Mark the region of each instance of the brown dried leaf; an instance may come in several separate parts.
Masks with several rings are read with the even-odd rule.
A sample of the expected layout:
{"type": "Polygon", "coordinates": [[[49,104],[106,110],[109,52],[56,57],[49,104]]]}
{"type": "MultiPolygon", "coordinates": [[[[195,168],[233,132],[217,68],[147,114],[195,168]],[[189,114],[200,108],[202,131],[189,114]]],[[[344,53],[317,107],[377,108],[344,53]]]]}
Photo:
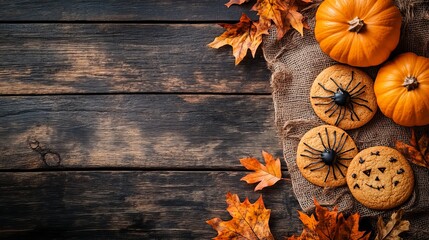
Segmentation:
{"type": "Polygon", "coordinates": [[[425,133],[417,142],[414,130],[412,130],[412,134],[410,140],[410,145],[406,144],[401,141],[396,141],[395,146],[397,150],[403,154],[406,159],[415,164],[424,167],[429,168],[429,138],[425,133]]]}
{"type": "Polygon", "coordinates": [[[419,139],[418,144],[419,149],[420,153],[424,156],[427,155],[428,151],[429,143],[429,137],[425,134],[419,139]]]}
{"type": "Polygon", "coordinates": [[[274,238],[270,231],[268,221],[269,223],[270,214],[271,210],[265,208],[262,196],[253,204],[251,204],[247,197],[242,204],[238,196],[239,195],[228,193],[226,199],[228,206],[227,210],[233,218],[228,221],[223,221],[218,218],[214,218],[205,222],[214,228],[218,232],[218,236],[212,239],[217,240],[241,239],[258,240],[256,239],[274,240],[274,238]]]}
{"type": "Polygon", "coordinates": [[[403,212],[403,210],[399,210],[398,212],[394,212],[391,216],[391,218],[387,224],[385,224],[381,216],[379,218],[377,224],[377,234],[375,238],[375,240],[400,240],[399,234],[401,233],[409,230],[410,223],[406,220],[402,220],[403,212]]]}
{"type": "Polygon", "coordinates": [[[221,47],[225,45],[230,45],[233,49],[233,54],[235,58],[235,65],[239,64],[247,54],[248,49],[250,49],[253,57],[255,57],[256,51],[262,41],[262,34],[268,34],[268,32],[260,29],[257,22],[252,22],[250,18],[246,15],[242,14],[240,21],[236,24],[221,24],[219,25],[226,29],[224,33],[220,36],[216,37],[213,42],[209,43],[208,46],[216,49],[221,47]]]}

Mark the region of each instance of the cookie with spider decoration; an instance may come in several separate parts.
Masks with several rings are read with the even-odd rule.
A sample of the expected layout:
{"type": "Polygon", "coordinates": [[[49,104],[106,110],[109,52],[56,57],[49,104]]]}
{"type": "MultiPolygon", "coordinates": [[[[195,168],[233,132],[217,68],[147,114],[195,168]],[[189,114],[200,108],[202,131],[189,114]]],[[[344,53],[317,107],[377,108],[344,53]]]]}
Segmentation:
{"type": "Polygon", "coordinates": [[[302,175],[310,182],[318,186],[325,187],[338,187],[346,184],[346,174],[350,162],[358,152],[358,150],[352,138],[343,130],[337,127],[329,125],[321,125],[310,130],[302,137],[297,149],[297,157],[296,159],[297,165],[302,175]]]}
{"type": "Polygon", "coordinates": [[[377,104],[373,86],[373,80],[365,73],[359,69],[343,65],[334,65],[322,71],[315,79],[310,90],[310,101],[316,115],[322,120],[330,125],[334,125],[346,130],[358,128],[362,126],[371,120],[377,111],[377,104]]]}
{"type": "Polygon", "coordinates": [[[407,160],[395,149],[383,146],[376,146],[365,149],[358,153],[350,163],[346,178],[348,186],[354,198],[364,205],[369,208],[380,210],[384,210],[396,207],[400,205],[410,198],[413,192],[414,182],[413,170],[407,160]]]}

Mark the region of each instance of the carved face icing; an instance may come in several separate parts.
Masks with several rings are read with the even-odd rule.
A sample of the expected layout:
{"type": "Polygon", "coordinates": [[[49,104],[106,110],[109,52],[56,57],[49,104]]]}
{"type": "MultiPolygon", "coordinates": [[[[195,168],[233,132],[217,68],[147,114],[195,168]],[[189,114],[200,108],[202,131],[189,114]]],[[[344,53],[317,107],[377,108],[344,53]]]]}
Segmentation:
{"type": "Polygon", "coordinates": [[[402,203],[408,198],[412,191],[414,181],[412,169],[400,153],[393,149],[385,147],[374,147],[362,151],[354,158],[349,167],[347,181],[350,190],[355,198],[367,207],[378,209],[386,209],[402,203]]]}

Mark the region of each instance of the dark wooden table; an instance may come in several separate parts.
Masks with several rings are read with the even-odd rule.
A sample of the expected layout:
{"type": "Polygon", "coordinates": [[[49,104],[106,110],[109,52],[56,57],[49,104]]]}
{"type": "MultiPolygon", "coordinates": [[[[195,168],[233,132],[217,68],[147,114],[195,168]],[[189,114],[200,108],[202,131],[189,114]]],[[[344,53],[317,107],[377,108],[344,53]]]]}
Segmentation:
{"type": "Polygon", "coordinates": [[[254,156],[260,158],[262,148],[281,158],[282,154],[274,126],[274,115],[269,83],[270,73],[260,51],[255,59],[248,58],[236,67],[229,46],[218,50],[208,48],[207,44],[224,31],[216,23],[237,21],[243,11],[248,13],[251,5],[224,7],[225,0],[203,0],[195,1],[173,0],[111,1],[89,0],[56,1],[50,0],[13,0],[0,3],[0,238],[26,239],[209,239],[218,235],[205,221],[214,217],[230,220],[226,209],[225,196],[227,192],[238,193],[242,199],[247,196],[253,203],[262,193],[267,208],[272,209],[270,227],[276,239],[299,232],[300,226],[296,211],[299,207],[288,181],[283,181],[268,189],[254,194],[253,186],[239,180],[248,172],[239,164],[239,157],[254,156]]]}

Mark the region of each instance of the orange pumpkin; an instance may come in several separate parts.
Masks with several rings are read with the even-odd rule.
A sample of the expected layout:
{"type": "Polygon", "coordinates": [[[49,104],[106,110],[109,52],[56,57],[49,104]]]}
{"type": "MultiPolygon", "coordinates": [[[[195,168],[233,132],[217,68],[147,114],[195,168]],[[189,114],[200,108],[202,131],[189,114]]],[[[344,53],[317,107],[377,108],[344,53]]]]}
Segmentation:
{"type": "Polygon", "coordinates": [[[379,71],[375,80],[374,89],[378,105],[382,113],[400,125],[407,126],[421,126],[429,124],[429,58],[422,57],[410,52],[399,55],[391,61],[385,64],[379,71]]]}
{"type": "Polygon", "coordinates": [[[400,12],[391,0],[326,0],[320,4],[316,14],[315,36],[320,45],[320,48],[333,59],[339,62],[354,66],[365,67],[378,65],[385,61],[396,47],[399,41],[402,20],[400,12]]]}

